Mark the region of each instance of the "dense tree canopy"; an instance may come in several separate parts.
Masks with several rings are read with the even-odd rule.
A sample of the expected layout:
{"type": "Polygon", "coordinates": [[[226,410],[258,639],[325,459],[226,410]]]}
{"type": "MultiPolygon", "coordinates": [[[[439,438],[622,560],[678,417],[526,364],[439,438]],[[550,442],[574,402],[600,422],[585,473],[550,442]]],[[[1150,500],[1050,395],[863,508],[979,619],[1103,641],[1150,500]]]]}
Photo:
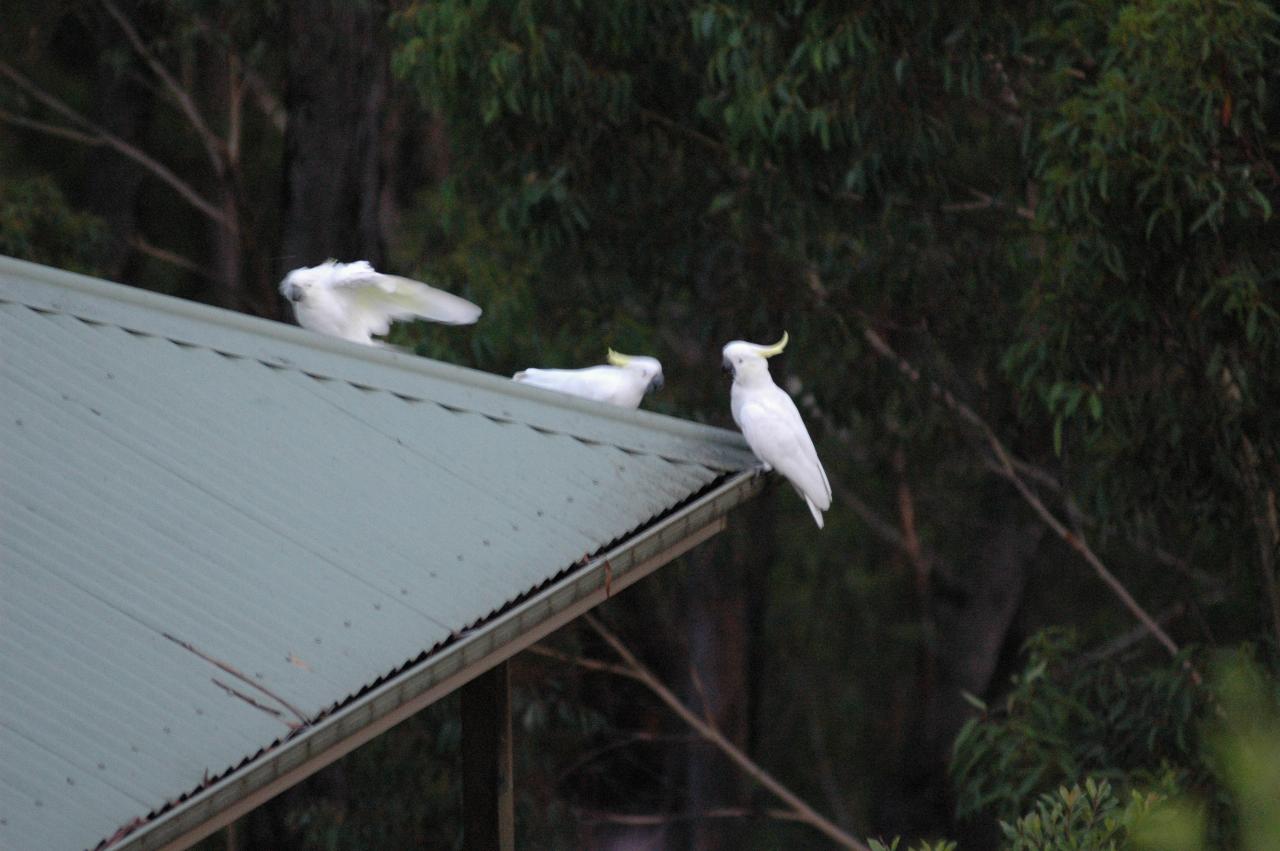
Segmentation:
{"type": "MultiPolygon", "coordinates": [[[[1082,847],[1199,847],[1266,847],[1276,828],[1252,801],[1279,781],[1245,754],[1275,752],[1280,452],[1280,235],[1272,212],[1280,203],[1280,14],[1265,0],[1071,0],[1049,3],[600,0],[250,3],[101,0],[25,9],[0,38],[0,251],[277,317],[272,281],[303,261],[367,256],[467,295],[486,309],[474,330],[401,329],[394,340],[425,354],[496,372],[596,362],[606,346],[658,355],[666,364],[667,388],[651,406],[710,423],[730,424],[717,351],[729,339],[794,340],[774,373],[800,403],[832,480],[836,505],[820,535],[789,488],[778,487],[726,541],[610,606],[610,618],[668,680],[768,768],[852,835],[961,838],[963,847],[1041,848],[1048,834],[1082,847]]],[[[749,783],[723,783],[730,764],[685,742],[682,728],[635,688],[540,658],[518,674],[524,735],[521,829],[532,846],[603,843],[610,813],[651,814],[672,845],[772,847],[813,841],[809,827],[762,817],[769,799],[749,783]],[[743,806],[744,818],[697,819],[713,806],[743,806]]],[[[456,730],[443,709],[400,730],[409,746],[360,753],[254,818],[251,842],[374,848],[454,838],[456,730]]],[[[589,634],[560,637],[569,654],[601,650],[589,634]]]]}

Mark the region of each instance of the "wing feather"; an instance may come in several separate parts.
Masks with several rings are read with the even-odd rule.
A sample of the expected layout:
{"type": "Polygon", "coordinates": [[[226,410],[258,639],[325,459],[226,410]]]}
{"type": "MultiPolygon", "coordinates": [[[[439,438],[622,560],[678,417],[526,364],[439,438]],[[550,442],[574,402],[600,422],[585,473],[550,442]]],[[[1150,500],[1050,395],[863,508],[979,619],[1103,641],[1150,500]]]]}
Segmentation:
{"type": "Polygon", "coordinates": [[[738,412],[738,423],[748,443],[759,458],[786,477],[807,501],[821,527],[820,511],[828,510],[831,502],[830,485],[811,438],[793,401],[784,391],[774,385],[743,400],[738,412]]]}
{"type": "Polygon", "coordinates": [[[335,280],[334,292],[344,299],[352,315],[359,317],[372,334],[386,334],[391,321],[418,317],[439,323],[453,325],[474,323],[482,313],[481,308],[467,300],[420,282],[397,276],[374,273],[362,276],[345,275],[335,280]]]}

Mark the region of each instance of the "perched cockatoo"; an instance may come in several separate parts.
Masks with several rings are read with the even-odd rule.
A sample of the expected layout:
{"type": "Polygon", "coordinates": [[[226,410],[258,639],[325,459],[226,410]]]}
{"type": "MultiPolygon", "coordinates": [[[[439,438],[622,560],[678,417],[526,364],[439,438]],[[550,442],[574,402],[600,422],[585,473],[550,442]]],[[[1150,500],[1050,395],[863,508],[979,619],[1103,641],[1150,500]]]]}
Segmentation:
{"type": "Polygon", "coordinates": [[[782,339],[771,347],[743,341],[733,341],[722,347],[723,368],[732,372],[731,411],[749,446],[767,468],[776,470],[789,480],[806,502],[819,528],[824,527],[823,512],[830,508],[831,488],[813,442],[791,397],[773,382],[766,359],[782,352],[789,340],[785,331],[782,339]]]}
{"type": "Polygon", "coordinates": [[[344,263],[331,260],[316,266],[296,269],[288,273],[280,284],[280,292],[292,303],[298,324],[307,329],[366,345],[384,345],[374,335],[386,335],[393,321],[421,318],[440,323],[453,325],[474,323],[482,312],[479,307],[465,299],[410,279],[379,273],[366,261],[344,263]]]}
{"type": "Polygon", "coordinates": [[[664,385],[661,363],[653,357],[623,355],[609,349],[607,355],[608,364],[579,369],[527,369],[515,374],[512,378],[518,382],[628,408],[637,408],[646,392],[660,389],[664,385]]]}

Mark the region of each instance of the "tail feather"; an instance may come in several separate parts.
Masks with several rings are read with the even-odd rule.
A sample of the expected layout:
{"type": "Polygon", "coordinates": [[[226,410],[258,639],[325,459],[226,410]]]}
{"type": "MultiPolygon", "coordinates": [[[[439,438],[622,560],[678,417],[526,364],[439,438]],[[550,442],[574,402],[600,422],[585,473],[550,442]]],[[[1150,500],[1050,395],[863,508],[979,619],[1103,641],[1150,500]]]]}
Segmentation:
{"type": "Polygon", "coordinates": [[[805,496],[804,498],[819,529],[824,528],[824,520],[822,511],[818,507],[809,497],[805,496]]]}

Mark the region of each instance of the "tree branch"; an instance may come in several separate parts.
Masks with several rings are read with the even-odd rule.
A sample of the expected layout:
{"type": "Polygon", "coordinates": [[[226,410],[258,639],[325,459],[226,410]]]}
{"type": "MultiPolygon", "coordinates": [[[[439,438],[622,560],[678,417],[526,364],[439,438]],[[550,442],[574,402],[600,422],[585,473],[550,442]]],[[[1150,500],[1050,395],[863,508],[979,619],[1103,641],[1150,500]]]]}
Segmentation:
{"type": "MultiPolygon", "coordinates": [[[[1010,482],[1041,520],[1082,557],[1136,619],[1175,657],[1179,654],[1180,648],[1153,617],[1144,609],[1094,552],[1084,537],[1073,532],[1045,506],[1020,475],[1014,459],[983,418],[934,381],[924,382],[920,373],[909,361],[897,354],[877,332],[868,325],[864,329],[864,338],[875,352],[896,365],[899,371],[914,383],[925,383],[933,396],[939,399],[964,421],[978,430],[984,437],[995,457],[994,471],[1010,482]]],[[[1184,666],[1197,686],[1203,679],[1189,662],[1184,666]]]]}
{"type": "MultiPolygon", "coordinates": [[[[0,61],[0,75],[6,77],[16,86],[50,109],[87,131],[89,137],[97,140],[94,144],[104,144],[136,162],[174,189],[178,194],[199,211],[222,226],[234,231],[223,212],[165,166],[142,151],[93,122],[53,95],[47,92],[5,62],[0,61]]],[[[65,138],[72,138],[55,126],[35,127],[38,122],[23,118],[28,122],[27,127],[65,138]]],[[[88,144],[92,143],[84,139],[74,139],[88,144]]]]}
{"type": "Polygon", "coordinates": [[[100,0],[105,9],[116,21],[135,50],[164,86],[201,140],[216,172],[220,177],[225,171],[227,166],[223,153],[225,146],[221,139],[209,128],[190,94],[169,72],[147,47],[136,30],[128,19],[111,0],[100,0]]]}
{"type": "Polygon", "coordinates": [[[13,125],[37,131],[44,134],[66,139],[90,146],[104,145],[104,140],[98,136],[81,132],[64,126],[48,123],[22,116],[16,115],[0,108],[0,119],[13,125]]]}
{"type": "Polygon", "coordinates": [[[561,652],[541,644],[534,644],[527,648],[529,652],[590,670],[608,673],[632,679],[639,679],[631,669],[612,663],[580,656],[575,656],[561,652]]]}
{"type": "Polygon", "coordinates": [[[259,109],[268,119],[278,132],[284,133],[287,125],[287,112],[276,95],[270,91],[267,85],[260,75],[253,69],[242,64],[241,70],[244,82],[256,101],[259,109]]]}
{"type": "Polygon", "coordinates": [[[1017,217],[1030,221],[1036,220],[1034,211],[1026,207],[1018,205],[1011,205],[989,194],[972,187],[967,187],[974,200],[967,202],[959,202],[944,204],[940,208],[946,211],[967,211],[995,209],[1012,211],[1017,217]]]}
{"type": "Polygon", "coordinates": [[[193,273],[208,281],[217,281],[214,273],[184,256],[172,251],[153,245],[140,235],[134,235],[128,241],[128,245],[136,250],[153,258],[193,273]]]}
{"type": "Polygon", "coordinates": [[[869,851],[868,847],[821,815],[756,763],[721,733],[716,726],[701,718],[689,708],[646,667],[633,655],[623,642],[589,612],[583,618],[624,662],[625,667],[631,671],[630,676],[643,684],[704,739],[715,746],[745,773],[786,804],[796,820],[811,826],[842,847],[856,851],[869,851]]]}

